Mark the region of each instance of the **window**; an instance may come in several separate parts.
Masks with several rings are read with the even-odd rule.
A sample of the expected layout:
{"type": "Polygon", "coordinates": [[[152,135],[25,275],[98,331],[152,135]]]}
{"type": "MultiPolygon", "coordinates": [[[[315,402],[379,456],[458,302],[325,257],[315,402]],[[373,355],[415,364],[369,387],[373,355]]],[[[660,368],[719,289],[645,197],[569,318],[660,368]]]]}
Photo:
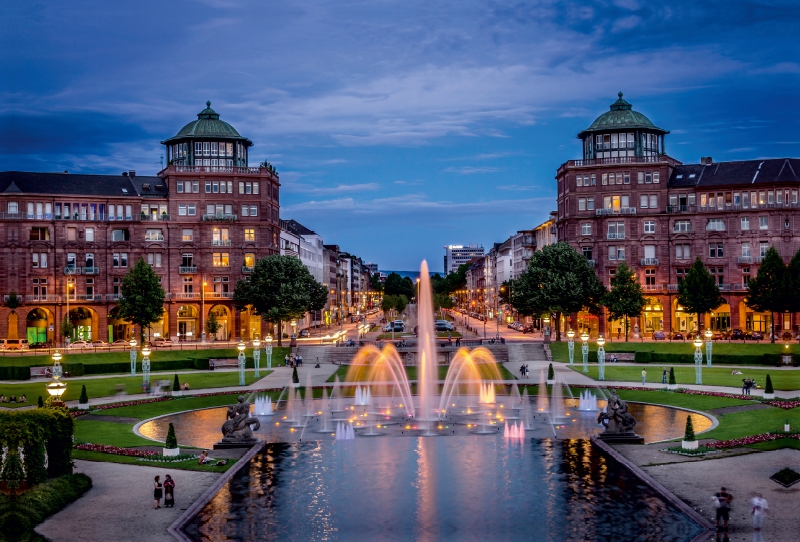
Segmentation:
{"type": "Polygon", "coordinates": [[[245,228],[244,233],[244,237],[245,241],[255,241],[255,229],[253,228],[245,228]]]}
{"type": "Polygon", "coordinates": [[[769,247],[769,243],[762,240],[759,244],[759,255],[761,258],[765,257],[769,247]]]}
{"type": "Polygon", "coordinates": [[[594,198],[593,196],[587,198],[587,210],[589,210],[590,211],[595,209],[594,198]]]}
{"type": "Polygon", "coordinates": [[[775,199],[777,204],[782,204],[783,202],[783,194],[781,190],[777,190],[775,195],[775,199]]]}
{"type": "Polygon", "coordinates": [[[618,172],[614,174],[616,178],[616,184],[620,185],[623,184],[623,176],[621,172],[618,172]]]}
{"type": "Polygon", "coordinates": [[[723,243],[709,243],[709,258],[723,258],[723,243]]]}
{"type": "Polygon", "coordinates": [[[657,194],[653,194],[649,195],[649,205],[651,209],[654,209],[658,207],[658,198],[657,194]]]}
{"type": "Polygon", "coordinates": [[[767,203],[769,204],[773,204],[774,202],[774,195],[773,191],[769,191],[768,193],[767,191],[767,203]]]}
{"type": "Polygon", "coordinates": [[[86,295],[88,299],[92,299],[94,295],[94,278],[86,278],[86,295]]]}
{"type": "Polygon", "coordinates": [[[658,172],[653,172],[652,175],[652,181],[655,185],[656,184],[660,183],[660,173],[658,172]]]}
{"type": "Polygon", "coordinates": [[[583,256],[589,260],[592,260],[592,248],[590,247],[582,247],[582,250],[583,256]]]}
{"type": "Polygon", "coordinates": [[[637,173],[637,183],[639,184],[643,184],[645,179],[645,175],[643,171],[642,173],[641,171],[637,173]]]}
{"type": "Polygon", "coordinates": [[[709,219],[707,223],[706,231],[725,231],[725,224],[723,219],[709,219]]]}
{"type": "Polygon", "coordinates": [[[746,286],[748,284],[751,277],[750,272],[750,267],[743,267],[742,270],[742,284],[746,286]]]}
{"type": "Polygon", "coordinates": [[[724,267],[710,267],[709,272],[714,278],[717,284],[720,285],[724,284],[724,267]]]}
{"type": "Polygon", "coordinates": [[[212,264],[215,267],[229,267],[229,253],[213,253],[213,257],[212,264]]]}
{"type": "Polygon", "coordinates": [[[769,229],[768,218],[767,216],[759,216],[759,229],[764,230],[769,229]]]}
{"type": "Polygon", "coordinates": [[[37,227],[31,229],[30,236],[30,240],[50,240],[49,232],[49,228],[43,228],[37,227]]]}
{"type": "Polygon", "coordinates": [[[258,210],[257,206],[253,205],[252,204],[249,208],[250,216],[258,216],[258,210]]]}
{"type": "Polygon", "coordinates": [[[758,195],[758,199],[759,205],[764,205],[765,203],[765,191],[760,191],[758,195]]]}
{"type": "Polygon", "coordinates": [[[650,172],[645,172],[645,184],[651,184],[652,182],[652,173],[650,172]]]}
{"type": "Polygon", "coordinates": [[[212,228],[212,246],[227,246],[230,244],[229,229],[227,228],[212,228]]]}
{"type": "Polygon", "coordinates": [[[578,211],[585,211],[586,209],[586,198],[578,198],[578,211]]]}
{"type": "Polygon", "coordinates": [[[145,236],[145,241],[153,242],[154,241],[164,241],[163,231],[159,229],[147,229],[145,236]]]}
{"type": "Polygon", "coordinates": [[[690,251],[690,244],[676,244],[676,259],[682,259],[686,260],[691,258],[690,251]]]}
{"type": "Polygon", "coordinates": [[[647,234],[654,234],[655,232],[655,221],[650,220],[646,220],[644,223],[644,233],[647,234]]]}
{"type": "Polygon", "coordinates": [[[688,274],[689,268],[677,268],[676,271],[676,276],[677,282],[679,285],[686,276],[688,274]]]}
{"type": "Polygon", "coordinates": [[[213,279],[213,289],[214,293],[227,293],[229,290],[229,276],[214,276],[213,279]]]}
{"type": "Polygon", "coordinates": [[[585,223],[581,224],[581,234],[585,236],[590,236],[592,233],[592,227],[591,223],[585,223]]]}
{"type": "Polygon", "coordinates": [[[674,222],[673,228],[673,232],[692,232],[691,221],[689,220],[678,220],[674,222]]]}
{"type": "Polygon", "coordinates": [[[182,261],[181,266],[184,267],[193,267],[194,265],[193,258],[193,254],[191,253],[183,253],[182,256],[182,261]]]}
{"type": "Polygon", "coordinates": [[[205,181],[205,193],[211,193],[211,188],[212,184],[211,181],[205,181]]]}
{"type": "Polygon", "coordinates": [[[72,227],[68,227],[67,229],[66,227],[66,237],[67,241],[75,241],[77,238],[77,228],[72,227]]]}
{"type": "Polygon", "coordinates": [[[644,194],[643,194],[641,195],[640,196],[640,207],[643,208],[648,208],[649,204],[649,200],[648,195],[644,194]]]}
{"type": "MultiPolygon", "coordinates": [[[[577,175],[576,178],[576,186],[579,187],[583,186],[583,176],[581,175],[577,175]]],[[[588,176],[587,179],[588,181],[588,176]]]]}
{"type": "Polygon", "coordinates": [[[179,204],[178,207],[178,215],[181,216],[187,216],[187,204],[179,204]]]}
{"type": "Polygon", "coordinates": [[[612,245],[608,247],[608,259],[611,260],[616,260],[617,254],[617,247],[613,245],[612,245]]]}
{"type": "Polygon", "coordinates": [[[239,186],[239,194],[244,194],[244,185],[245,183],[240,181],[238,184],[239,186]]]}
{"type": "Polygon", "coordinates": [[[114,242],[129,241],[129,231],[126,229],[111,230],[111,241],[114,242]]]}
{"type": "Polygon", "coordinates": [[[626,184],[630,184],[630,172],[624,172],[623,175],[623,183],[626,184]]]}
{"type": "Polygon", "coordinates": [[[624,261],[626,259],[625,254],[625,247],[619,246],[617,248],[617,260],[622,260],[624,261]]]}
{"type": "Polygon", "coordinates": [[[253,253],[245,253],[244,256],[244,266],[252,268],[255,264],[255,254],[253,253]]]}
{"type": "Polygon", "coordinates": [[[624,222],[608,222],[608,232],[607,239],[625,239],[625,226],[624,222]]]}
{"type": "Polygon", "coordinates": [[[32,267],[35,268],[39,268],[39,253],[32,253],[32,267]]]}
{"type": "Polygon", "coordinates": [[[128,253],[120,253],[120,257],[119,261],[120,263],[120,267],[124,268],[128,267],[128,253]]]}
{"type": "Polygon", "coordinates": [[[177,181],[176,188],[176,192],[179,193],[183,193],[184,191],[184,186],[183,181],[177,181]]]}
{"type": "Polygon", "coordinates": [[[33,294],[36,300],[38,300],[40,296],[43,297],[47,296],[47,278],[32,278],[33,290],[33,294]]]}
{"type": "MultiPolygon", "coordinates": [[[[125,220],[132,220],[132,205],[125,205],[125,220]]],[[[119,209],[122,206],[118,206],[119,209]]]]}
{"type": "Polygon", "coordinates": [[[649,268],[651,269],[645,269],[645,285],[652,286],[656,285],[656,269],[649,268]]]}
{"type": "Polygon", "coordinates": [[[152,267],[158,268],[162,267],[162,253],[147,253],[147,260],[148,264],[152,267]]]}
{"type": "Polygon", "coordinates": [[[188,216],[196,216],[196,204],[188,204],[188,216]]]}
{"type": "Polygon", "coordinates": [[[751,255],[751,247],[749,242],[743,242],[741,246],[741,256],[744,257],[750,257],[751,255]]]}
{"type": "Polygon", "coordinates": [[[748,217],[741,217],[740,222],[741,226],[741,230],[745,231],[750,229],[750,218],[748,217]]]}
{"type": "Polygon", "coordinates": [[[94,233],[95,233],[94,228],[86,228],[85,231],[85,240],[88,242],[94,242],[95,238],[94,233]]]}
{"type": "Polygon", "coordinates": [[[95,266],[95,258],[93,253],[86,253],[85,256],[85,267],[90,268],[94,268],[95,266]]]}
{"type": "Polygon", "coordinates": [[[193,240],[193,230],[191,229],[183,229],[182,232],[182,241],[185,242],[192,242],[193,240]]]}
{"type": "Polygon", "coordinates": [[[11,214],[17,214],[19,211],[18,202],[8,202],[7,212],[11,214]]]}
{"type": "Polygon", "coordinates": [[[183,288],[183,293],[193,293],[193,277],[191,276],[183,276],[182,280],[183,288]]]}

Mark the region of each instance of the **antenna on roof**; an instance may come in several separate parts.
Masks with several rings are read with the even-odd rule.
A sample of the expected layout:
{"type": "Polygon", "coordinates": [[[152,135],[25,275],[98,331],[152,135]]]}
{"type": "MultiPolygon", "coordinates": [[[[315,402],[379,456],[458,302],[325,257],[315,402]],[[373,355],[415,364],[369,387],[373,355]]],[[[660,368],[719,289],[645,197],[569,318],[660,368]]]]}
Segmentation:
{"type": "Polygon", "coordinates": [[[160,164],[162,170],[164,166],[164,154],[160,155],[160,164]]]}

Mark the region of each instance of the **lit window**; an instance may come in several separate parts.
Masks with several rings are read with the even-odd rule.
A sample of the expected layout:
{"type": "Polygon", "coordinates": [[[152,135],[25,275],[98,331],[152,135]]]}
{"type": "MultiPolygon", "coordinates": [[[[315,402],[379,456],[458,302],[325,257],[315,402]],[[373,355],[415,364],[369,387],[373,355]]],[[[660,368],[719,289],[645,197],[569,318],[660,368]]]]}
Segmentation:
{"type": "Polygon", "coordinates": [[[182,232],[182,241],[185,242],[189,242],[193,241],[193,230],[191,229],[183,229],[182,232]]]}
{"type": "Polygon", "coordinates": [[[244,233],[245,241],[255,241],[255,229],[251,228],[245,228],[244,233]]]}

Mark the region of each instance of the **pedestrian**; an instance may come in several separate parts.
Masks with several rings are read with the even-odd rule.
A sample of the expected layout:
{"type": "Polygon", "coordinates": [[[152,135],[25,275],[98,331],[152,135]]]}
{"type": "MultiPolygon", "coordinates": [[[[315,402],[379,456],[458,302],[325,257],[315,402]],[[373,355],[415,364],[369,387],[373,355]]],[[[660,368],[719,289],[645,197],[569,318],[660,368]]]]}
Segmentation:
{"type": "Polygon", "coordinates": [[[646,377],[647,373],[646,369],[643,369],[641,373],[642,386],[643,385],[646,383],[646,377]]]}
{"type": "Polygon", "coordinates": [[[525,377],[526,379],[529,378],[530,369],[529,368],[529,364],[526,363],[525,366],[525,377]]]}
{"type": "Polygon", "coordinates": [[[619,341],[621,334],[622,330],[621,327],[618,327],[617,330],[617,338],[619,341]]]}
{"type": "Polygon", "coordinates": [[[170,474],[165,475],[165,480],[163,484],[164,490],[164,507],[174,507],[174,491],[175,483],[170,474]]]}
{"type": "Polygon", "coordinates": [[[725,487],[723,486],[720,491],[716,493],[712,499],[714,505],[716,509],[716,525],[718,532],[720,528],[720,520],[723,520],[724,531],[728,532],[728,525],[731,503],[733,496],[727,492],[725,487]]]}
{"type": "Polygon", "coordinates": [[[289,356],[290,355],[286,354],[285,359],[285,366],[289,367],[289,356]]]}
{"type": "Polygon", "coordinates": [[[763,526],[763,521],[769,509],[767,501],[763,497],[761,493],[756,493],[755,497],[751,499],[753,520],[753,526],[755,531],[760,531],[763,526]]]}
{"type": "Polygon", "coordinates": [[[667,384],[667,371],[665,367],[663,368],[662,369],[662,384],[667,384]]]}
{"type": "Polygon", "coordinates": [[[156,475],[154,479],[154,501],[155,503],[154,508],[157,509],[161,508],[160,503],[162,496],[163,491],[163,487],[160,481],[160,476],[156,475]]]}

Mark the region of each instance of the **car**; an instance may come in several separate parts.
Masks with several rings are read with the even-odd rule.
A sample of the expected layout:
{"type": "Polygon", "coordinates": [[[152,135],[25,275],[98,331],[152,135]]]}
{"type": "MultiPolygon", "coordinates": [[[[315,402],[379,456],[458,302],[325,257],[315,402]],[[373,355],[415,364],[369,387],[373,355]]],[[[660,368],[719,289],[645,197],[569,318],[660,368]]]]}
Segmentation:
{"type": "Polygon", "coordinates": [[[94,347],[107,347],[108,345],[108,343],[104,341],[100,340],[96,340],[91,342],[91,346],[94,347]]]}
{"type": "Polygon", "coordinates": [[[161,337],[155,337],[152,341],[153,346],[159,347],[166,346],[171,346],[174,344],[172,340],[167,338],[161,337]]]}
{"type": "Polygon", "coordinates": [[[533,333],[534,331],[533,325],[529,325],[531,324],[523,326],[523,327],[521,331],[525,334],[528,333],[533,333]]]}
{"type": "Polygon", "coordinates": [[[90,342],[83,340],[77,340],[70,343],[69,346],[70,349],[89,348],[92,346],[90,342]]]}
{"type": "Polygon", "coordinates": [[[684,336],[683,334],[679,332],[675,332],[674,334],[673,332],[671,339],[674,340],[684,340],[684,336]]]}
{"type": "Polygon", "coordinates": [[[393,324],[391,323],[389,323],[385,325],[383,329],[384,332],[391,332],[393,329],[393,324]]]}
{"type": "Polygon", "coordinates": [[[394,322],[393,325],[392,323],[394,332],[403,332],[405,331],[405,327],[403,323],[401,322],[394,322]]]}
{"type": "Polygon", "coordinates": [[[712,335],[712,340],[723,340],[727,338],[727,333],[717,331],[719,332],[714,332],[712,335]]]}
{"type": "Polygon", "coordinates": [[[130,340],[122,339],[118,339],[112,342],[110,346],[119,346],[130,347],[130,340]]]}
{"type": "Polygon", "coordinates": [[[749,338],[753,340],[761,340],[765,339],[763,333],[756,331],[751,332],[749,338]]]}
{"type": "Polygon", "coordinates": [[[310,337],[310,331],[307,329],[301,329],[299,333],[299,337],[304,338],[310,337]]]}
{"type": "Polygon", "coordinates": [[[730,337],[728,337],[732,340],[744,340],[745,338],[745,333],[740,329],[733,329],[730,333],[730,337]]]}
{"type": "Polygon", "coordinates": [[[30,349],[46,349],[50,347],[49,343],[45,342],[38,342],[34,343],[30,343],[28,347],[30,349]]]}
{"type": "Polygon", "coordinates": [[[653,339],[656,340],[665,340],[666,338],[666,333],[663,331],[655,331],[653,334],[653,339]]]}

